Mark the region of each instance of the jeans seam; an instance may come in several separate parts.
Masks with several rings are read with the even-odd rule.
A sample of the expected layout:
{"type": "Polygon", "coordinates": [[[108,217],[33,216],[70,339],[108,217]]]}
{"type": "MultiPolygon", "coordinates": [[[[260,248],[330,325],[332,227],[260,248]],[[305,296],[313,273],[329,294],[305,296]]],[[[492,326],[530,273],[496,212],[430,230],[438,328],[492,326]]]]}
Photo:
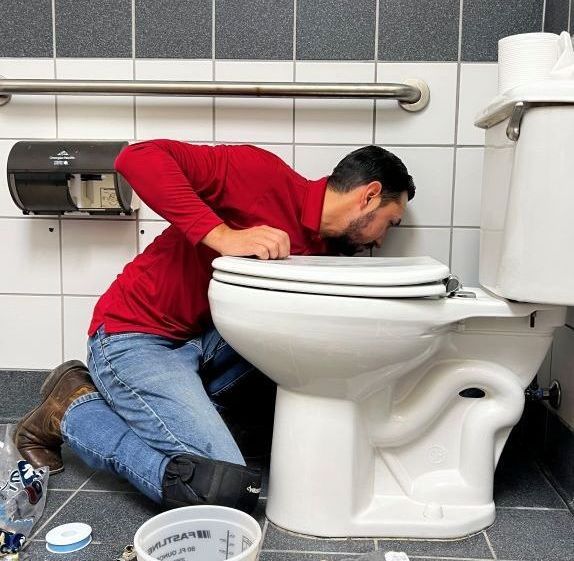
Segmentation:
{"type": "MultiPolygon", "coordinates": [[[[98,370],[96,357],[93,359],[95,374],[97,377],[104,392],[101,393],[104,395],[106,401],[114,411],[114,403],[112,397],[110,393],[103,382],[98,370]]],[[[96,336],[100,344],[102,356],[105,362],[108,366],[113,375],[114,373],[113,369],[104,351],[104,347],[101,339],[98,332],[96,336]]]]}

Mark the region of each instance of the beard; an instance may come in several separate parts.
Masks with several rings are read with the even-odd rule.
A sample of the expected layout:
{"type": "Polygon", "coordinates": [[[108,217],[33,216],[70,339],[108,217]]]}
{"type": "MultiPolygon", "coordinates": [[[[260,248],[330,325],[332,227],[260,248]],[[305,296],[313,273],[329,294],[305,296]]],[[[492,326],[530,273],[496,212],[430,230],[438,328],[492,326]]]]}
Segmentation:
{"type": "Polygon", "coordinates": [[[352,220],[342,235],[325,238],[328,248],[330,254],[352,256],[367,249],[374,247],[374,242],[367,243],[359,241],[361,237],[361,232],[366,226],[370,224],[375,217],[376,211],[371,211],[370,213],[352,220]]]}

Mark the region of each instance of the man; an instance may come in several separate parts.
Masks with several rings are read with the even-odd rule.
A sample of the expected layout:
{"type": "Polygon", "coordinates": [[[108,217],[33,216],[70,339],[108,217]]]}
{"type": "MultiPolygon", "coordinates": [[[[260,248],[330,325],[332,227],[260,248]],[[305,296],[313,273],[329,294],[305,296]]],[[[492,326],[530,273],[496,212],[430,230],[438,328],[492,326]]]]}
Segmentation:
{"type": "Polygon", "coordinates": [[[379,246],[389,228],[399,224],[408,199],[414,197],[415,186],[403,163],[391,153],[377,146],[362,147],[344,158],[328,178],[306,180],[273,154],[253,146],[202,146],[167,140],[154,140],[130,145],[117,158],[116,167],[148,206],[172,224],[127,266],[96,305],[89,331],[88,370],[78,360],[63,364],[51,373],[42,389],[43,402],[19,423],[14,438],[23,457],[36,467],[48,465],[53,473],[63,469],[60,448],[63,440],[90,466],[119,474],[153,500],[167,507],[201,504],[220,504],[250,511],[256,506],[260,487],[260,471],[248,467],[224,420],[229,409],[265,409],[273,400],[262,396],[254,405],[233,404],[233,393],[240,387],[264,385],[264,377],[228,346],[211,324],[207,293],[212,271],[211,262],[217,255],[254,256],[260,259],[281,259],[293,254],[353,254],[367,247],[379,246]]]}

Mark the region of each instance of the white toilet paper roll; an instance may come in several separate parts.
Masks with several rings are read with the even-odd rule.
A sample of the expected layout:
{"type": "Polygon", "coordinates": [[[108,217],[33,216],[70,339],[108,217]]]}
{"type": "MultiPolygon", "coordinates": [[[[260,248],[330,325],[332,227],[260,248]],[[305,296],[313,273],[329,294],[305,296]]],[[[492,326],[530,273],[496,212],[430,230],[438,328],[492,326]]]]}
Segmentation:
{"type": "Polygon", "coordinates": [[[548,78],[551,70],[559,58],[559,50],[558,35],[544,32],[520,34],[506,37],[500,40],[498,44],[498,76],[499,94],[509,89],[529,82],[541,80],[548,78]]]}

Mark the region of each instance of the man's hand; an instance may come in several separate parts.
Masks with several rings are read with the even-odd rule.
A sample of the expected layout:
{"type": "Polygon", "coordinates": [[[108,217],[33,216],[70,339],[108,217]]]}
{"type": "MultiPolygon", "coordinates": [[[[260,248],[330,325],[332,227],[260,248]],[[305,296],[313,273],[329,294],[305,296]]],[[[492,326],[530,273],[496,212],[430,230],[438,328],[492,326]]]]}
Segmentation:
{"type": "Polygon", "coordinates": [[[241,230],[233,230],[223,223],[212,230],[203,238],[202,242],[222,255],[235,256],[255,256],[261,259],[280,259],[288,257],[290,253],[290,240],[288,234],[281,230],[267,226],[258,226],[241,230]]]}

